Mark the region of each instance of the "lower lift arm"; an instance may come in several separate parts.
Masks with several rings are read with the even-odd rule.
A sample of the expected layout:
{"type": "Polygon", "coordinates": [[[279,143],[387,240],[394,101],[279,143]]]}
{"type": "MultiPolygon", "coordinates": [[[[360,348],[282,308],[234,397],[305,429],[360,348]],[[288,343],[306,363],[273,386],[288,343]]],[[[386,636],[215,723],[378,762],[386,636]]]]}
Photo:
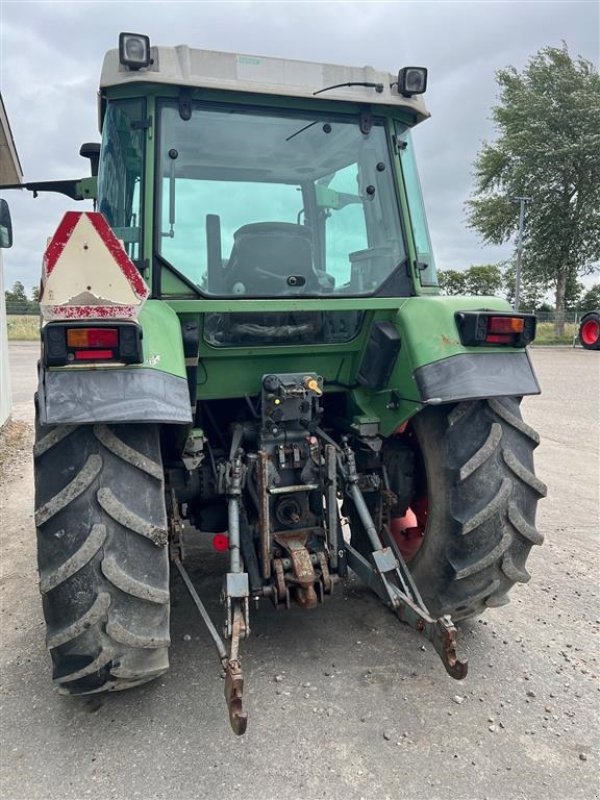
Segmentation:
{"type": "Polygon", "coordinates": [[[456,629],[448,615],[435,619],[430,614],[415,584],[399,549],[386,524],[382,525],[382,532],[389,546],[382,546],[381,540],[359,485],[359,476],[356,468],[354,454],[346,441],[342,450],[339,464],[345,486],[345,493],[353,503],[372,550],[369,561],[348,543],[345,544],[348,565],[396,614],[401,619],[430,640],[441,659],[448,674],[459,680],[466,676],[468,668],[467,662],[458,658],[456,650],[456,629]]]}

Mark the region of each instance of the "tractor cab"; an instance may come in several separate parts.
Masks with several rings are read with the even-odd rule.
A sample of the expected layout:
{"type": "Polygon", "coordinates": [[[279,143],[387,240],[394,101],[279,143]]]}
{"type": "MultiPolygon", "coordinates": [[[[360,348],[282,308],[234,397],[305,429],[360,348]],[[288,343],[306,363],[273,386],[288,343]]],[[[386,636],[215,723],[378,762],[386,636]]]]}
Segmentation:
{"type": "MultiPolygon", "coordinates": [[[[131,64],[123,48],[107,53],[101,79],[102,150],[100,155],[97,204],[134,261],[142,263],[156,295],[165,298],[266,299],[408,297],[437,284],[409,128],[428,116],[420,96],[426,85],[426,69],[401,70],[397,77],[368,68],[358,69],[176,48],[153,48],[140,36],[139,48],[150,48],[146,67],[131,64]]],[[[331,311],[331,321],[315,329],[314,316],[264,314],[252,336],[247,328],[242,342],[293,341],[297,336],[314,343],[338,342],[358,335],[359,316],[331,311]]],[[[219,315],[206,317],[207,340],[216,346],[236,343],[236,322],[219,315]]]]}

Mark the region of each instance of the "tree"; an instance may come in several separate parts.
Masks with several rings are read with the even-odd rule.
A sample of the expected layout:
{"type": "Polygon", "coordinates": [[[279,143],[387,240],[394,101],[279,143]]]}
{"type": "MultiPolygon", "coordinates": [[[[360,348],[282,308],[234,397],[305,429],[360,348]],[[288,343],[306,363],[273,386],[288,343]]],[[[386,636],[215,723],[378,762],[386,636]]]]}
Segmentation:
{"type": "Polygon", "coordinates": [[[565,311],[574,311],[579,308],[579,306],[584,288],[584,284],[577,280],[576,274],[568,273],[565,291],[565,311]]]}
{"type": "MultiPolygon", "coordinates": [[[[525,274],[522,278],[520,292],[520,311],[527,312],[532,312],[539,308],[542,304],[546,293],[546,287],[544,282],[529,274],[525,274]]],[[[510,261],[506,267],[503,276],[503,291],[508,302],[513,306],[515,299],[516,269],[516,263],[510,261]]]]}
{"type": "Polygon", "coordinates": [[[21,281],[16,281],[13,285],[12,290],[8,291],[7,289],[5,292],[5,298],[7,302],[27,304],[28,300],[24,285],[21,281]]]}
{"type": "Polygon", "coordinates": [[[39,303],[40,297],[40,286],[39,284],[36,286],[32,287],[31,295],[32,299],[33,302],[38,303],[39,303]]]}
{"type": "Polygon", "coordinates": [[[588,290],[583,296],[579,305],[579,310],[583,312],[587,311],[600,309],[600,283],[597,283],[588,290]]]}
{"type": "Polygon", "coordinates": [[[7,313],[11,313],[16,314],[21,313],[27,313],[29,303],[23,283],[17,280],[13,285],[11,290],[5,290],[5,298],[7,313]]]}
{"type": "Polygon", "coordinates": [[[474,265],[465,270],[438,270],[439,285],[443,293],[447,295],[493,295],[498,293],[502,287],[503,280],[502,271],[500,265],[490,264],[492,265],[474,265]]]}
{"type": "Polygon", "coordinates": [[[544,48],[535,55],[520,74],[513,66],[499,71],[496,76],[500,89],[499,104],[492,109],[498,135],[495,143],[485,143],[476,158],[474,196],[467,204],[468,224],[482,235],[484,242],[499,244],[509,239],[518,229],[519,205],[512,200],[516,196],[532,196],[533,202],[528,206],[524,240],[523,277],[530,276],[555,291],[557,334],[562,334],[569,281],[576,281],[578,275],[596,271],[600,258],[600,76],[592,63],[581,58],[573,61],[564,45],[560,48],[544,48]]]}
{"type": "Polygon", "coordinates": [[[500,266],[495,264],[488,265],[473,265],[466,271],[467,293],[473,295],[494,295],[498,293],[502,287],[503,279],[502,272],[500,266]]]}
{"type": "Polygon", "coordinates": [[[5,300],[8,314],[30,314],[39,312],[39,303],[34,295],[33,300],[29,300],[24,286],[21,281],[16,281],[13,285],[12,290],[5,290],[5,300]]]}
{"type": "Polygon", "coordinates": [[[438,278],[441,291],[447,295],[463,295],[467,294],[466,281],[466,274],[464,271],[452,270],[438,270],[438,278]]]}

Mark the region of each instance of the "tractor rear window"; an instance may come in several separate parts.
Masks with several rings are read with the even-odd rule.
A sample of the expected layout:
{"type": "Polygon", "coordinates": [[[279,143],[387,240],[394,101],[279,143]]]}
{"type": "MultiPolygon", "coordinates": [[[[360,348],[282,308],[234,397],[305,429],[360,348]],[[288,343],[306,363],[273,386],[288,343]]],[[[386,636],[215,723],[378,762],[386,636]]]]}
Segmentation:
{"type": "Polygon", "coordinates": [[[310,345],[349,342],[359,333],[364,314],[362,311],[309,311],[298,312],[238,313],[209,313],[204,316],[204,338],[207,343],[216,347],[299,344],[310,345]]]}
{"type": "MultiPolygon", "coordinates": [[[[191,119],[182,120],[177,104],[166,100],[160,105],[157,182],[159,225],[156,248],[163,259],[205,295],[216,297],[269,297],[376,294],[396,271],[404,276],[405,247],[395,191],[385,123],[374,119],[369,133],[361,133],[358,116],[324,116],[193,105],[191,119]]],[[[408,288],[395,284],[394,294],[408,293],[408,288]]]]}

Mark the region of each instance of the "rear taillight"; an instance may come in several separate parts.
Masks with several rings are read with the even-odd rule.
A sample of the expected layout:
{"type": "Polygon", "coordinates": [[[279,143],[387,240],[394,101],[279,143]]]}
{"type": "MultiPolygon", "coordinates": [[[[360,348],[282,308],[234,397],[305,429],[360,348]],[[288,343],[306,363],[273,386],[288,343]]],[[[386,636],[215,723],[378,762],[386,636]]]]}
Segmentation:
{"type": "Polygon", "coordinates": [[[72,348],[87,347],[91,348],[102,347],[106,347],[117,348],[119,337],[117,328],[87,327],[85,328],[67,328],[67,346],[72,348]]]}
{"type": "Polygon", "coordinates": [[[533,314],[522,314],[502,313],[490,311],[477,311],[475,312],[457,312],[455,316],[462,344],[466,346],[476,346],[495,345],[518,347],[524,347],[535,339],[536,319],[533,314]]]}
{"type": "Polygon", "coordinates": [[[524,329],[524,317],[505,316],[492,316],[488,318],[488,324],[487,326],[488,334],[503,334],[522,333],[524,329]]]}
{"type": "Polygon", "coordinates": [[[96,324],[92,326],[60,322],[47,323],[42,331],[44,362],[47,366],[64,366],[72,363],[93,362],[103,363],[110,362],[131,364],[129,363],[142,363],[142,329],[135,323],[122,323],[106,325],[96,324]]]}
{"type": "Polygon", "coordinates": [[[114,350],[105,350],[97,349],[95,350],[76,350],[73,355],[75,361],[85,361],[112,360],[114,357],[114,350]]]}

